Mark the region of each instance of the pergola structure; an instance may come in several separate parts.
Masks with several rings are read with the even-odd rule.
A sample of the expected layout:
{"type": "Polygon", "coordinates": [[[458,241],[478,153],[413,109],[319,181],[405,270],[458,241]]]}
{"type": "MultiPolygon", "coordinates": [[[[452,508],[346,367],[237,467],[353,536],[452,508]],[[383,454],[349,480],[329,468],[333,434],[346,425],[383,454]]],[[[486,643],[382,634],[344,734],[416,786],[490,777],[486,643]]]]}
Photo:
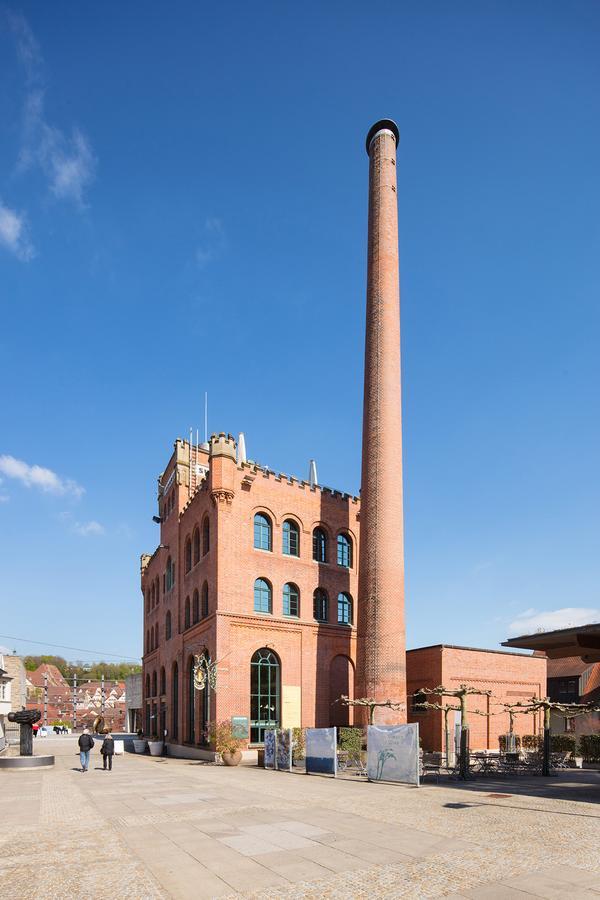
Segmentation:
{"type": "Polygon", "coordinates": [[[580,657],[585,662],[589,663],[600,662],[600,623],[595,623],[567,628],[553,631],[537,632],[533,634],[516,637],[503,642],[501,646],[544,652],[549,659],[557,659],[571,657],[580,657]]]}

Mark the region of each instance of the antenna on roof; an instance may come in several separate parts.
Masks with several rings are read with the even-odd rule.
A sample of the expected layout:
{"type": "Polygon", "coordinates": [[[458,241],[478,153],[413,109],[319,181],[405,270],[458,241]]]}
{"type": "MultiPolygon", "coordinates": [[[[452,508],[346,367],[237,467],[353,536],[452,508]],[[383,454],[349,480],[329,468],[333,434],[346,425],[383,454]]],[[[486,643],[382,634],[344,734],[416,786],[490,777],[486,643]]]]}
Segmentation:
{"type": "Polygon", "coordinates": [[[318,483],[318,479],[316,463],[315,459],[311,459],[309,465],[309,483],[311,488],[315,487],[318,483]]]}
{"type": "Polygon", "coordinates": [[[208,395],[205,390],[204,414],[204,442],[208,444],[208,395]]]}

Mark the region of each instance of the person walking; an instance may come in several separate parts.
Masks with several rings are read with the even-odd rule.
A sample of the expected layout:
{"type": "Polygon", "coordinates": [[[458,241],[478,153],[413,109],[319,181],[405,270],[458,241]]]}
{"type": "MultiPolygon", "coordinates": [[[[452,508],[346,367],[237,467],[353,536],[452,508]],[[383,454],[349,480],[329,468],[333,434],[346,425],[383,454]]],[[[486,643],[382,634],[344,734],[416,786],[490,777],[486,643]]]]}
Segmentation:
{"type": "Polygon", "coordinates": [[[82,773],[89,771],[90,750],[94,747],[94,741],[88,729],[85,727],[79,738],[78,742],[80,754],[81,768],[82,773]]]}
{"type": "Polygon", "coordinates": [[[103,757],[103,769],[106,770],[112,771],[112,763],[115,750],[114,743],[114,739],[110,733],[105,737],[100,751],[103,757]]]}

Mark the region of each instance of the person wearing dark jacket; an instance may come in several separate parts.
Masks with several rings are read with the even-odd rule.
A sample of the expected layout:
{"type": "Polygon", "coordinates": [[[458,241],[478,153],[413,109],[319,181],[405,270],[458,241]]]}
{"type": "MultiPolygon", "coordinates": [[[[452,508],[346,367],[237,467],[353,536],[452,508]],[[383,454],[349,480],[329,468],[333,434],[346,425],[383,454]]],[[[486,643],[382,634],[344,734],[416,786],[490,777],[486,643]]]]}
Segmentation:
{"type": "Polygon", "coordinates": [[[78,742],[80,754],[81,768],[82,773],[87,772],[89,768],[90,751],[94,746],[94,741],[87,728],[84,728],[83,732],[80,736],[78,742]]]}
{"type": "Polygon", "coordinates": [[[103,757],[103,766],[104,770],[112,771],[112,763],[114,752],[114,740],[111,734],[107,734],[104,740],[100,751],[103,757]]]}

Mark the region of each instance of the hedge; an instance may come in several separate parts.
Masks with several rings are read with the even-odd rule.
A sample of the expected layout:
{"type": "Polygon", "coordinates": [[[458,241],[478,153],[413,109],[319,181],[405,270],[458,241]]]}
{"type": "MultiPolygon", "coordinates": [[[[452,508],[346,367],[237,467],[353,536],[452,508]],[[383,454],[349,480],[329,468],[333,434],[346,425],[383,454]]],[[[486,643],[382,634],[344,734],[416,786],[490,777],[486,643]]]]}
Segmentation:
{"type": "Polygon", "coordinates": [[[600,734],[581,735],[579,739],[580,748],[580,752],[586,762],[600,762],[600,734]]]}

